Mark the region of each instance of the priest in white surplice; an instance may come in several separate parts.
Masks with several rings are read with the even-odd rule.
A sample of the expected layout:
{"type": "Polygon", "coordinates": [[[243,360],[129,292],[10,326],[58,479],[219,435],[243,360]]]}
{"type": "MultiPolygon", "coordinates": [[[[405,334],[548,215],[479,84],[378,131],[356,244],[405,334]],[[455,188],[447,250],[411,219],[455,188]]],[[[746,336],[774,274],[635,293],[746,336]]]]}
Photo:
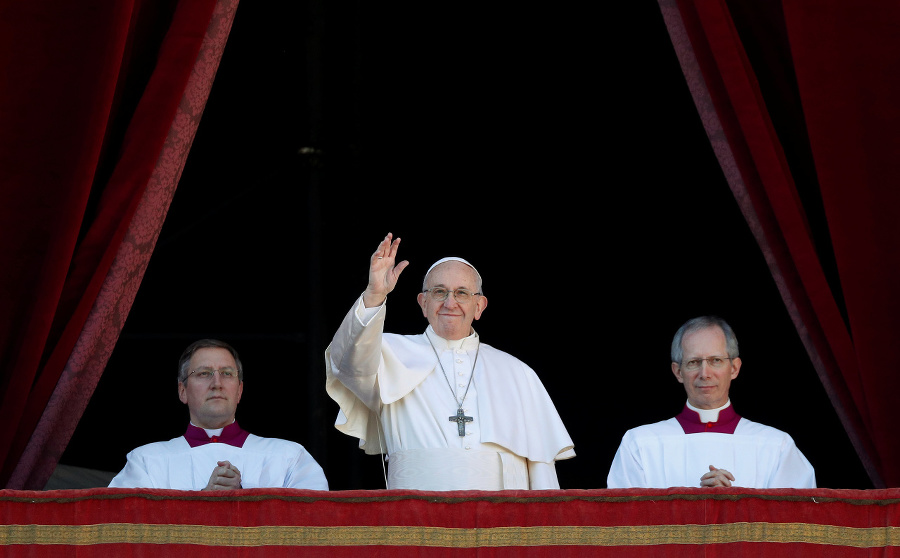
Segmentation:
{"type": "Polygon", "coordinates": [[[770,488],[816,488],[814,469],[787,434],[774,428],[750,421],[737,415],[729,398],[730,382],[737,377],[741,367],[736,338],[730,326],[720,318],[707,316],[689,320],[677,332],[671,345],[672,370],[678,381],[684,385],[688,397],[687,404],[679,415],[666,421],[640,426],[626,432],[615,456],[607,478],[607,488],[725,487],[770,488]]]}
{"type": "Polygon", "coordinates": [[[243,367],[235,349],[225,342],[213,339],[204,339],[195,342],[185,349],[179,361],[178,390],[180,400],[187,405],[191,421],[184,435],[167,441],[145,444],[128,453],[125,468],[114,477],[109,486],[115,488],[157,488],[187,490],[222,490],[269,487],[329,490],[323,470],[302,445],[288,440],[255,436],[240,428],[235,419],[236,409],[243,391],[243,367]]]}
{"type": "Polygon", "coordinates": [[[369,454],[387,454],[387,487],[391,489],[449,490],[559,489],[554,461],[574,457],[573,444],[547,392],[534,371],[519,360],[484,343],[471,326],[487,307],[480,276],[471,264],[456,257],[439,260],[427,271],[418,302],[429,324],[424,334],[409,336],[383,333],[387,298],[408,261],[395,262],[400,239],[388,234],[370,259],[369,278],[366,290],[344,319],[326,352],[326,390],[341,408],[335,426],[342,432],[360,439],[360,447],[369,454]]]}

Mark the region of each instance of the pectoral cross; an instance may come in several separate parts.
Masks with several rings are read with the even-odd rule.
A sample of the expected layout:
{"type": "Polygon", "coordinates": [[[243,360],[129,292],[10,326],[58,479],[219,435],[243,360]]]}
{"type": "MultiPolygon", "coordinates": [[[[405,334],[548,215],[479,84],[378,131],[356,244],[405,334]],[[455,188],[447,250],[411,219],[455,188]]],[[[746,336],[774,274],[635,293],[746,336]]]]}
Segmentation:
{"type": "Polygon", "coordinates": [[[473,422],[473,417],[465,416],[462,408],[459,408],[455,416],[450,416],[449,419],[450,422],[456,422],[458,427],[458,434],[462,437],[466,435],[465,428],[465,422],[473,422]]]}

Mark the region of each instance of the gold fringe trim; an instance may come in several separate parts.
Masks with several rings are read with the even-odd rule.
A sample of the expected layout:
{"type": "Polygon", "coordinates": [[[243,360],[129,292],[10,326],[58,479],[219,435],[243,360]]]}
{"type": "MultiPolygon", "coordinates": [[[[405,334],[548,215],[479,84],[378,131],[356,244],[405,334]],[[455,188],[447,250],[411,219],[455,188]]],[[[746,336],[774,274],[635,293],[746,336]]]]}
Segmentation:
{"type": "Polygon", "coordinates": [[[287,526],[260,526],[256,527],[114,523],[87,525],[0,525],[0,545],[58,545],[135,544],[180,544],[219,547],[298,546],[408,546],[454,548],[556,546],[622,546],[693,545],[737,543],[798,543],[865,548],[900,546],[900,527],[880,527],[860,528],[802,523],[743,522],[737,523],[706,525],[616,526],[557,526],[474,528],[470,529],[404,526],[361,526],[339,527],[287,526]]]}

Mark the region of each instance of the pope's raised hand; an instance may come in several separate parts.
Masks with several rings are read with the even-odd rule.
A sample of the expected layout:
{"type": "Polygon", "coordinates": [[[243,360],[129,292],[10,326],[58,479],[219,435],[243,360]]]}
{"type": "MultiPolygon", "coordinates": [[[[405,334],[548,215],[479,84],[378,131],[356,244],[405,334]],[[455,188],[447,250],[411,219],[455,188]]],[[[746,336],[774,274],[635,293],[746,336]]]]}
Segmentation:
{"type": "Polygon", "coordinates": [[[368,283],[367,287],[363,294],[363,302],[366,307],[373,307],[381,305],[385,300],[387,295],[394,289],[400,274],[410,262],[404,260],[396,264],[397,252],[401,238],[394,239],[392,234],[388,233],[371,257],[370,261],[368,283]]]}

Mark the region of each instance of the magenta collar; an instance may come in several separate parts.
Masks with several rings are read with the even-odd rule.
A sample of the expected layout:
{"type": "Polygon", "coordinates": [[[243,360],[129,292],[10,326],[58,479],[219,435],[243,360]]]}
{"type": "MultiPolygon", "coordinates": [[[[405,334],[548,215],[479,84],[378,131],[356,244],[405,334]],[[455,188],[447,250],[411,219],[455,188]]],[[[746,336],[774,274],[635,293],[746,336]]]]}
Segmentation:
{"type": "Polygon", "coordinates": [[[250,433],[242,429],[236,421],[230,424],[223,429],[220,435],[211,437],[206,434],[205,430],[190,424],[189,424],[184,436],[191,448],[197,447],[209,443],[223,443],[237,447],[242,447],[250,433]]]}
{"type": "Polygon", "coordinates": [[[686,434],[692,434],[706,432],[733,434],[741,418],[735,411],[732,404],[719,412],[718,421],[705,423],[701,422],[699,413],[690,409],[686,405],[676,418],[686,434]]]}

